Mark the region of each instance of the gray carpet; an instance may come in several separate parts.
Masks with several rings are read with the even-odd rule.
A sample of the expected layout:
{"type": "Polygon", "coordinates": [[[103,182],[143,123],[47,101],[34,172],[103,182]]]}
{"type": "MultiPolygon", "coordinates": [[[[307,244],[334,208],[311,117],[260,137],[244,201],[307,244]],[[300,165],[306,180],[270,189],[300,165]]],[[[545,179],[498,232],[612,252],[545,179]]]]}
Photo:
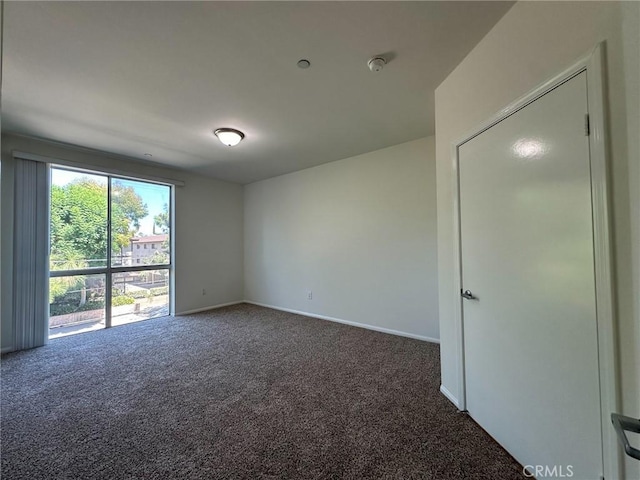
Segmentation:
{"type": "Polygon", "coordinates": [[[469,417],[457,411],[439,392],[439,349],[437,345],[248,305],[239,305],[195,315],[160,319],[55,340],[45,347],[3,356],[1,368],[1,462],[3,479],[471,479],[522,479],[521,467],[469,417]]]}

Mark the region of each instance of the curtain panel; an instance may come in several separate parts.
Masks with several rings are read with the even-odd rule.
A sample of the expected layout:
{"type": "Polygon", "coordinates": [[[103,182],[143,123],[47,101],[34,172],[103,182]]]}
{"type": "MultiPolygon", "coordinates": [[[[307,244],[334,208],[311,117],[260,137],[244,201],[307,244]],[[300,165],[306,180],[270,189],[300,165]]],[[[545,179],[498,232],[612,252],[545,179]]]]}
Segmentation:
{"type": "Polygon", "coordinates": [[[14,293],[13,319],[15,337],[13,342],[16,351],[45,345],[48,337],[48,167],[46,163],[20,159],[16,158],[15,175],[14,257],[13,285],[14,293]]]}

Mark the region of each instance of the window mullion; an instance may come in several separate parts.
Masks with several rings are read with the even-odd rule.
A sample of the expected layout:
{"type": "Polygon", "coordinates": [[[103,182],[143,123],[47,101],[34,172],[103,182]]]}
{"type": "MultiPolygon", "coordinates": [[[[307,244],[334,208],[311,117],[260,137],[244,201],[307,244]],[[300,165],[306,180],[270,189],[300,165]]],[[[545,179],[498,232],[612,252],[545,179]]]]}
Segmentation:
{"type": "Polygon", "coordinates": [[[111,263],[112,257],[111,253],[112,237],[111,221],[112,192],[112,177],[108,175],[107,190],[107,268],[105,282],[105,328],[111,328],[112,312],[112,267],[111,263]]]}

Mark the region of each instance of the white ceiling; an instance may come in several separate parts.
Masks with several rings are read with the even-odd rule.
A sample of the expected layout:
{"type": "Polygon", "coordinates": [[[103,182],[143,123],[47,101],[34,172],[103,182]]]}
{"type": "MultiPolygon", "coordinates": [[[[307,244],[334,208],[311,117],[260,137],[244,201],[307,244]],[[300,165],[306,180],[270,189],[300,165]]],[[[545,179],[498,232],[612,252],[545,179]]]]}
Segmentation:
{"type": "Polygon", "coordinates": [[[434,133],[434,90],[511,6],[512,2],[481,1],[459,2],[5,2],[2,117],[3,130],[75,144],[146,160],[144,153],[152,153],[152,161],[235,182],[247,183],[397,144],[434,133]],[[217,127],[240,128],[247,136],[238,147],[224,147],[211,133],[217,127]],[[390,61],[383,71],[374,74],[367,69],[368,58],[384,53],[390,61]],[[309,70],[298,69],[295,63],[303,57],[312,61],[309,70]]]}

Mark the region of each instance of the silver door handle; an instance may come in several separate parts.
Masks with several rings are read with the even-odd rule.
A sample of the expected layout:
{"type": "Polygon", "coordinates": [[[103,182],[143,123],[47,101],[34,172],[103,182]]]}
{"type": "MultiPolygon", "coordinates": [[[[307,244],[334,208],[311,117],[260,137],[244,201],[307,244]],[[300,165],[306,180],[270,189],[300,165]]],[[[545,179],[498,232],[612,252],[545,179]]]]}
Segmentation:
{"type": "Polygon", "coordinates": [[[475,300],[478,298],[474,296],[470,290],[461,291],[461,296],[466,299],[471,300],[475,300]]]}
{"type": "Polygon", "coordinates": [[[640,419],[628,417],[614,413],[611,414],[611,419],[618,436],[619,441],[623,444],[625,452],[630,457],[640,460],[640,450],[632,447],[625,433],[625,432],[640,433],[640,419]]]}

